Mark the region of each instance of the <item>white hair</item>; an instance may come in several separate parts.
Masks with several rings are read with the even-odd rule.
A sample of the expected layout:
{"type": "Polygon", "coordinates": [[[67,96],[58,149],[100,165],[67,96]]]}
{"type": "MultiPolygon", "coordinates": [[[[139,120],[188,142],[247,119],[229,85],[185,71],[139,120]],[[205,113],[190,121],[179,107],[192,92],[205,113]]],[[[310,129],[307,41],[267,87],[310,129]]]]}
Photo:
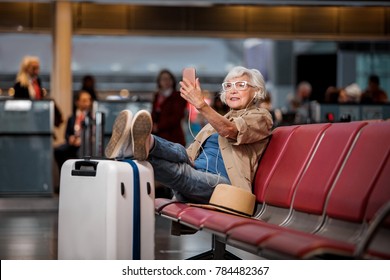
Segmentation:
{"type": "Polygon", "coordinates": [[[345,88],[346,95],[348,96],[349,100],[353,102],[358,103],[360,102],[361,92],[361,90],[358,84],[354,83],[352,84],[351,84],[345,88]]]}
{"type": "Polygon", "coordinates": [[[312,89],[312,87],[310,83],[306,81],[303,81],[299,83],[297,87],[299,89],[307,89],[309,91],[313,90],[312,89]]]}
{"type": "MultiPolygon", "coordinates": [[[[257,69],[249,69],[241,66],[237,66],[233,68],[232,68],[226,76],[223,82],[225,82],[232,79],[241,77],[245,75],[248,76],[250,84],[256,88],[256,91],[254,97],[254,102],[258,102],[257,98],[261,100],[262,100],[266,97],[265,82],[263,76],[257,69]]],[[[222,89],[220,92],[220,98],[223,103],[226,104],[226,92],[222,89]]]]}

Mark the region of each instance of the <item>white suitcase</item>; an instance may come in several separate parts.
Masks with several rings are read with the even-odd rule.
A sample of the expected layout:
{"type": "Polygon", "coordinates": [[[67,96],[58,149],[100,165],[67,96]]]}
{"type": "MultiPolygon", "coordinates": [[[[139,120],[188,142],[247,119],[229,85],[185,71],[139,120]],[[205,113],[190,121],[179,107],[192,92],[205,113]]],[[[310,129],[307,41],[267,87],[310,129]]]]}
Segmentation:
{"type": "Polygon", "coordinates": [[[58,246],[58,259],[67,260],[86,259],[90,260],[103,259],[154,259],[154,239],[155,225],[154,202],[154,177],[152,165],[145,161],[141,162],[129,160],[128,161],[100,160],[90,159],[92,160],[69,160],[64,163],[61,169],[59,205],[58,246]]]}

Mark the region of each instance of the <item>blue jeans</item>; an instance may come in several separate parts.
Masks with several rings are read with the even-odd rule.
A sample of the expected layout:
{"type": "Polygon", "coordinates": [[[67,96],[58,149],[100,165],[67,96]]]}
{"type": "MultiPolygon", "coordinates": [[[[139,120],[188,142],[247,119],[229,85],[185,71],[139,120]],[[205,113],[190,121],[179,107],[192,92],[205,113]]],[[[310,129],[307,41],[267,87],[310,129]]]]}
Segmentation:
{"type": "Polygon", "coordinates": [[[189,158],[187,155],[186,150],[182,145],[168,141],[160,137],[153,135],[154,139],[154,145],[149,154],[148,160],[154,168],[155,179],[164,185],[172,189],[177,199],[184,202],[208,203],[215,186],[218,184],[230,184],[230,181],[226,178],[217,174],[214,174],[203,171],[197,170],[192,166],[189,158]]]}

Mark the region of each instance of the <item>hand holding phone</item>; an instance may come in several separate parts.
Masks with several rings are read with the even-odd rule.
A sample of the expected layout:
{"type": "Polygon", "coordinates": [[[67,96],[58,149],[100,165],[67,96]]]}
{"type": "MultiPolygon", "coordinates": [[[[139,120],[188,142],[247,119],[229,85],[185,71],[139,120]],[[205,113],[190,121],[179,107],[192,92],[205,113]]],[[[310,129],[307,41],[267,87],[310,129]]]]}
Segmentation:
{"type": "Polygon", "coordinates": [[[196,84],[196,72],[195,68],[191,67],[188,67],[183,69],[183,81],[180,82],[181,86],[180,91],[183,98],[192,105],[199,110],[199,108],[200,108],[207,104],[204,99],[200,86],[196,84]],[[188,84],[189,82],[191,86],[188,84]]]}
{"type": "Polygon", "coordinates": [[[196,72],[195,68],[191,67],[188,67],[183,69],[183,81],[185,77],[187,79],[188,79],[193,86],[195,86],[196,82],[196,72]]]}

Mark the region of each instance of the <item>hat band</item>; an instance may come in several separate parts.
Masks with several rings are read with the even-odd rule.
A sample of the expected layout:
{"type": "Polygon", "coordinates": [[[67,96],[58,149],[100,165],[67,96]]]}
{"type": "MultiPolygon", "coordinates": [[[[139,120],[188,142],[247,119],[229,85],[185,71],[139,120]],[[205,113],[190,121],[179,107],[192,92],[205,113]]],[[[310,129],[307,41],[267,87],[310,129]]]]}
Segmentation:
{"type": "Polygon", "coordinates": [[[243,215],[249,217],[253,216],[252,215],[236,210],[231,208],[215,204],[211,203],[209,203],[210,205],[224,209],[230,211],[243,215]]]}

